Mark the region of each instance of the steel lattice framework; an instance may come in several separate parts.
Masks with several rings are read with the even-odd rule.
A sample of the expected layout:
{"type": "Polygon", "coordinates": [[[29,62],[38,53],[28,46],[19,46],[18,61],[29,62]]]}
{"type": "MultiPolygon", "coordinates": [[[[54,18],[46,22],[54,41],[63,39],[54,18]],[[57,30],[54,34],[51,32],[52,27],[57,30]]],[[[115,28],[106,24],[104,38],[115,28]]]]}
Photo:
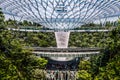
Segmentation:
{"type": "Polygon", "coordinates": [[[96,20],[105,18],[109,17],[113,17],[118,16],[120,15],[120,1],[118,0],[0,0],[0,6],[2,9],[3,13],[11,15],[18,17],[23,17],[24,20],[26,20],[38,23],[48,28],[53,29],[72,29],[80,26],[86,23],[94,22],[96,20]]]}

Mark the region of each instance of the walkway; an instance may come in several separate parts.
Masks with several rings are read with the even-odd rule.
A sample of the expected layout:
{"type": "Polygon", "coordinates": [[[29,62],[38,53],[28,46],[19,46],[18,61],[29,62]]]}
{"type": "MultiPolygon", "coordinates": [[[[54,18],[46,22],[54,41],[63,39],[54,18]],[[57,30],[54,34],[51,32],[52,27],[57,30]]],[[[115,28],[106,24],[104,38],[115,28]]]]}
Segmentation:
{"type": "MultiPolygon", "coordinates": [[[[32,29],[18,29],[12,28],[8,28],[8,30],[16,31],[25,32],[59,32],[59,30],[38,30],[34,29],[36,30],[32,29]]],[[[112,30],[104,29],[96,29],[92,30],[64,30],[65,32],[69,32],[67,31],[72,32],[82,32],[80,33],[85,32],[91,33],[94,32],[110,32],[112,30]]]]}
{"type": "Polygon", "coordinates": [[[30,49],[28,48],[33,49],[33,52],[31,52],[38,56],[49,57],[87,57],[95,55],[98,55],[102,49],[98,48],[50,48],[36,47],[27,47],[24,49],[30,49]]]}

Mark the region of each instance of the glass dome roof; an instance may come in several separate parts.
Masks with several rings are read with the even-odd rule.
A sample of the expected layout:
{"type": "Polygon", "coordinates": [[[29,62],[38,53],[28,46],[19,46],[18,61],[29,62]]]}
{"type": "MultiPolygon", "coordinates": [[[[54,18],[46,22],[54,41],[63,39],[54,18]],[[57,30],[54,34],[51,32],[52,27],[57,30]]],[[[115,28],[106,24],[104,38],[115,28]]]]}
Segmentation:
{"type": "Polygon", "coordinates": [[[30,21],[35,22],[44,26],[51,29],[71,29],[79,27],[84,24],[88,23],[93,22],[99,19],[103,19],[108,17],[112,17],[119,16],[120,14],[120,1],[118,0],[0,0],[0,6],[2,9],[3,13],[16,16],[17,17],[23,17],[25,21],[26,20],[30,21]]]}

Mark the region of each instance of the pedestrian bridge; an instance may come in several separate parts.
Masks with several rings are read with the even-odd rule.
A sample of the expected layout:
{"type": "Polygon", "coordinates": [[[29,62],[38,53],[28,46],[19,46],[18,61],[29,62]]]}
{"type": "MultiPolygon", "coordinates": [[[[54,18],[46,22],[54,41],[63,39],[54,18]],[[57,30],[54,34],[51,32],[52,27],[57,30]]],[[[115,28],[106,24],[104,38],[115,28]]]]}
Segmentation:
{"type": "Polygon", "coordinates": [[[103,49],[100,48],[81,48],[77,47],[73,48],[59,48],[53,47],[51,48],[47,47],[49,48],[37,47],[25,47],[28,49],[33,49],[33,52],[32,53],[38,56],[47,57],[87,57],[95,55],[99,55],[101,50],[103,49]]]}
{"type": "MultiPolygon", "coordinates": [[[[22,30],[22,28],[18,29],[14,28],[8,28],[8,30],[16,31],[25,32],[59,32],[61,30],[43,30],[41,29],[42,30],[36,29],[27,29],[23,28],[22,30]]],[[[82,30],[83,29],[79,30],[64,30],[64,32],[69,32],[67,31],[72,32],[82,32],[80,33],[84,32],[82,33],[86,32],[90,33],[95,32],[109,32],[113,30],[111,29],[86,29],[82,30]]]]}

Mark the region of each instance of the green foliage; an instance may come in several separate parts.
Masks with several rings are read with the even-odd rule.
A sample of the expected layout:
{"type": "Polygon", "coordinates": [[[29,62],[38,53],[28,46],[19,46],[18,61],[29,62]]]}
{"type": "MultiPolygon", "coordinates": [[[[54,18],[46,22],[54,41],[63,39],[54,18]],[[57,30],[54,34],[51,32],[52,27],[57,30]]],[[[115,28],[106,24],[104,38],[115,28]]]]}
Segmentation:
{"type": "Polygon", "coordinates": [[[102,67],[99,68],[99,74],[94,78],[97,80],[119,80],[120,78],[120,55],[117,55],[109,61],[106,66],[102,67]]]}
{"type": "MultiPolygon", "coordinates": [[[[55,35],[52,33],[26,33],[26,38],[25,36],[24,42],[29,45],[35,47],[33,46],[37,47],[35,46],[44,47],[56,47],[55,35]]],[[[24,36],[24,33],[23,34],[24,36]]]]}
{"type": "Polygon", "coordinates": [[[79,69],[82,70],[89,70],[91,68],[91,64],[90,61],[84,60],[85,61],[81,61],[79,65],[79,69]]]}
{"type": "Polygon", "coordinates": [[[110,38],[109,33],[105,33],[101,32],[97,33],[80,33],[74,32],[76,33],[71,33],[69,44],[70,48],[71,46],[74,47],[99,47],[104,48],[109,44],[107,40],[106,39],[110,40],[109,39],[109,36],[110,38]]]}
{"type": "MultiPolygon", "coordinates": [[[[0,11],[0,31],[1,31],[1,29],[5,29],[5,22],[4,22],[5,17],[4,17],[3,13],[0,11]]],[[[0,9],[1,10],[1,9],[0,9]]]]}
{"type": "Polygon", "coordinates": [[[98,56],[94,57],[93,57],[88,61],[85,60],[81,61],[79,65],[78,77],[80,80],[84,79],[82,80],[90,80],[88,79],[92,80],[90,79],[95,80],[120,80],[120,27],[118,27],[108,34],[108,36],[110,37],[105,39],[107,43],[106,46],[105,50],[101,52],[103,53],[102,54],[98,56]]]}
{"type": "Polygon", "coordinates": [[[81,61],[79,65],[79,70],[77,76],[78,79],[81,80],[92,80],[92,78],[91,74],[89,70],[91,69],[91,65],[90,61],[84,60],[85,61],[81,61]]]}
{"type": "Polygon", "coordinates": [[[8,79],[21,79],[19,80],[24,79],[30,79],[33,74],[31,76],[31,71],[34,69],[38,68],[39,69],[44,69],[46,64],[47,64],[47,60],[43,59],[44,58],[39,58],[31,54],[32,53],[28,50],[25,50],[23,46],[23,44],[21,44],[19,40],[18,40],[14,37],[14,33],[13,33],[10,31],[2,31],[0,35],[0,64],[1,62],[0,67],[0,78],[1,80],[8,79]]]}
{"type": "MultiPolygon", "coordinates": [[[[39,58],[31,54],[30,50],[25,50],[24,47],[26,46],[26,42],[23,41],[25,40],[21,38],[25,37],[25,36],[24,32],[21,36],[21,33],[9,31],[5,30],[5,26],[14,26],[14,25],[16,22],[12,20],[9,20],[5,22],[4,19],[4,17],[1,11],[0,14],[0,30],[1,28],[0,33],[0,80],[25,80],[36,79],[32,77],[35,75],[37,75],[37,73],[34,73],[33,75],[32,71],[38,69],[40,70],[45,68],[46,64],[47,64],[47,60],[46,60],[43,58],[39,58]],[[7,24],[7,25],[5,24],[6,22],[7,24]]],[[[35,37],[34,39],[36,39],[35,37]]]]}
{"type": "Polygon", "coordinates": [[[82,70],[78,71],[78,75],[77,73],[78,77],[77,75],[78,80],[92,80],[91,76],[90,72],[89,74],[86,70],[82,70]]]}
{"type": "Polygon", "coordinates": [[[44,70],[39,69],[35,69],[32,71],[33,77],[32,79],[37,80],[45,80],[45,74],[44,70]]]}

